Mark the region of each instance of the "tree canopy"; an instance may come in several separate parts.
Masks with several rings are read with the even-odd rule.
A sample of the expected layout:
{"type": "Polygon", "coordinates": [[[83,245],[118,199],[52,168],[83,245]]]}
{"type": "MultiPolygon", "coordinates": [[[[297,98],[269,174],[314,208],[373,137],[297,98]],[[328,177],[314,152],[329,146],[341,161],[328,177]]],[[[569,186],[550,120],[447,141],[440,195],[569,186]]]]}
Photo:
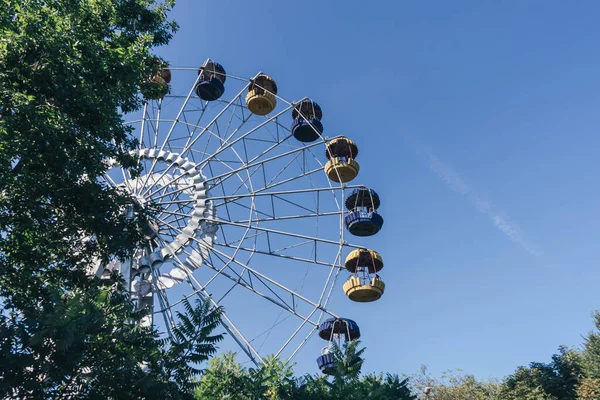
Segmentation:
{"type": "Polygon", "coordinates": [[[408,400],[416,399],[407,387],[408,379],[401,379],[398,375],[360,374],[360,367],[355,364],[357,352],[362,354],[363,350],[357,350],[358,341],[353,341],[351,346],[347,346],[337,350],[334,356],[336,367],[330,377],[320,374],[295,377],[293,373],[293,366],[272,357],[265,358],[264,362],[259,368],[245,368],[236,361],[234,353],[228,353],[212,358],[200,381],[195,397],[200,400],[218,399],[249,400],[260,399],[283,400],[291,399],[304,400],[364,399],[385,400],[389,399],[408,400]],[[349,362],[355,367],[350,372],[343,367],[349,362]]]}
{"type": "Polygon", "coordinates": [[[168,43],[178,26],[166,17],[174,1],[136,0],[29,0],[25,1],[3,1],[0,10],[0,201],[0,301],[3,307],[0,322],[0,398],[190,398],[194,383],[191,378],[200,371],[199,364],[216,351],[215,345],[223,336],[211,333],[219,323],[219,309],[210,310],[205,303],[187,304],[173,340],[159,340],[155,332],[138,324],[143,313],[135,308],[118,274],[103,280],[89,278],[86,269],[94,262],[127,257],[140,239],[145,215],[128,196],[107,184],[103,177],[108,167],[107,160],[114,160],[134,175],[138,172],[136,159],[128,153],[138,145],[123,121],[123,114],[136,110],[141,104],[139,87],[160,65],[152,49],[168,43]],[[139,215],[131,220],[124,211],[131,208],[139,215]]]}

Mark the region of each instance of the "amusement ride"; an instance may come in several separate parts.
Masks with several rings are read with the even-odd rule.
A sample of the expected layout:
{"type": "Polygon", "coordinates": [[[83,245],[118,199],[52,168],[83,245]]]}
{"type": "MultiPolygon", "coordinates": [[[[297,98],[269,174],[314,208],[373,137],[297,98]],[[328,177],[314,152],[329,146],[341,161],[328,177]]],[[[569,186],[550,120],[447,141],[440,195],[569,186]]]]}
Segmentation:
{"type": "Polygon", "coordinates": [[[209,59],[198,68],[178,68],[161,65],[157,74],[140,85],[144,101],[141,113],[128,122],[139,142],[135,152],[142,171],[137,177],[130,174],[129,169],[113,163],[105,178],[107,183],[131,194],[138,206],[149,211],[150,218],[143,243],[127,260],[94,265],[93,273],[102,278],[114,270],[121,272],[138,307],[150,310],[142,322],[148,326],[154,324],[165,335],[171,334],[175,324],[174,312],[184,300],[197,296],[222,309],[222,323],[228,334],[253,363],[260,364],[264,354],[273,354],[290,361],[315,333],[328,343],[316,363],[324,374],[332,373],[333,361],[329,351],[332,344],[360,338],[360,329],[355,321],[338,316],[328,308],[336,283],[343,279],[343,291],[351,302],[375,302],[384,294],[385,285],[379,274],[383,267],[382,257],[374,250],[350,243],[347,239],[376,235],[382,228],[383,219],[379,213],[380,197],[375,191],[364,186],[350,184],[359,174],[358,145],[346,136],[324,137],[323,109],[308,97],[292,103],[279,96],[279,88],[273,77],[260,72],[250,79],[228,74],[222,65],[209,59]]]}

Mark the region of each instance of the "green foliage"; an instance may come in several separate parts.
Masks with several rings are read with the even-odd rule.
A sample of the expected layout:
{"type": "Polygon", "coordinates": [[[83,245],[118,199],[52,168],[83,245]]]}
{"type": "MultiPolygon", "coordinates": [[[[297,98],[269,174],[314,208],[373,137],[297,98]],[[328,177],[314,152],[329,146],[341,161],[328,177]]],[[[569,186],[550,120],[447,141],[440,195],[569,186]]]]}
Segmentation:
{"type": "Polygon", "coordinates": [[[190,381],[190,376],[198,376],[203,371],[196,366],[208,360],[217,351],[215,344],[224,339],[222,334],[215,335],[211,333],[220,325],[220,309],[210,309],[210,302],[197,300],[196,306],[192,306],[186,298],[183,302],[185,313],[177,312],[179,324],[173,331],[173,338],[166,339],[162,344],[168,347],[165,356],[161,358],[165,369],[170,372],[169,379],[174,381],[189,393],[198,387],[198,382],[190,381]]]}
{"type": "Polygon", "coordinates": [[[408,378],[402,379],[402,381],[398,375],[393,375],[388,373],[385,376],[372,374],[363,376],[361,380],[354,385],[354,389],[350,398],[355,399],[372,399],[382,400],[391,399],[412,400],[417,398],[412,395],[410,390],[407,385],[409,380],[408,378]]]}
{"type": "Polygon", "coordinates": [[[473,375],[466,374],[459,370],[453,371],[445,371],[440,378],[434,378],[428,372],[426,366],[422,366],[419,372],[411,377],[410,384],[414,392],[419,394],[419,399],[428,399],[424,389],[429,388],[429,398],[439,400],[499,400],[504,399],[499,395],[500,385],[498,382],[492,380],[484,381],[477,380],[473,375]]]}
{"type": "MultiPolygon", "coordinates": [[[[335,399],[360,400],[364,399],[385,400],[391,399],[408,400],[413,400],[417,398],[411,395],[407,383],[408,379],[401,380],[397,375],[372,375],[360,376],[358,372],[345,378],[337,377],[329,378],[323,375],[308,375],[301,377],[294,377],[292,366],[285,364],[276,358],[266,356],[262,365],[258,368],[244,368],[235,361],[235,353],[226,353],[218,357],[212,358],[209,362],[209,366],[201,378],[199,387],[196,393],[196,399],[209,400],[222,399],[245,400],[263,399],[280,400],[294,399],[299,400],[331,400],[335,399]]],[[[356,359],[364,350],[357,351],[355,345],[338,348],[341,356],[338,360],[340,366],[347,365],[357,367],[355,362],[348,362],[356,359]],[[343,350],[348,350],[346,355],[343,350]]]]}
{"type": "Polygon", "coordinates": [[[600,313],[597,311],[593,313],[594,323],[596,330],[589,333],[585,340],[585,346],[583,354],[583,364],[586,376],[595,379],[600,379],[600,313]]]}
{"type": "Polygon", "coordinates": [[[235,361],[235,353],[227,352],[218,357],[215,357],[209,360],[208,368],[205,371],[200,381],[196,394],[196,399],[220,399],[243,400],[257,398],[258,394],[253,393],[253,383],[248,370],[235,361]]]}
{"type": "Polygon", "coordinates": [[[503,379],[501,384],[493,381],[483,382],[477,380],[474,376],[452,372],[444,373],[440,379],[432,378],[423,366],[419,374],[411,377],[411,386],[422,399],[428,398],[423,392],[426,386],[430,388],[429,398],[440,400],[479,399],[518,400],[600,400],[600,313],[596,311],[593,315],[596,329],[586,336],[583,351],[568,348],[563,346],[559,347],[558,354],[553,355],[550,363],[531,362],[528,367],[520,367],[512,374],[503,379]]]}
{"type": "Polygon", "coordinates": [[[550,400],[564,400],[577,398],[576,389],[579,381],[583,375],[582,362],[582,358],[580,353],[574,350],[567,349],[566,347],[559,347],[559,354],[553,355],[552,362],[547,364],[535,362],[530,364],[529,367],[519,367],[516,372],[506,378],[503,383],[501,393],[503,399],[550,400]]]}
{"type": "Polygon", "coordinates": [[[595,400],[600,398],[600,379],[594,378],[583,378],[579,384],[577,388],[577,400],[595,400]]]}
{"type": "Polygon", "coordinates": [[[214,353],[221,336],[212,334],[219,321],[219,310],[209,310],[208,303],[186,304],[185,313],[180,314],[181,326],[175,330],[176,340],[158,341],[155,332],[140,326],[141,315],[125,293],[122,280],[116,275],[103,282],[88,277],[86,269],[92,261],[128,257],[141,238],[146,216],[128,196],[106,184],[103,176],[108,167],[106,160],[114,160],[134,175],[138,173],[137,162],[129,153],[137,145],[121,115],[134,110],[142,103],[138,90],[140,83],[155,75],[162,64],[152,53],[152,47],[167,44],[177,26],[165,16],[174,0],[3,0],[0,9],[0,200],[0,301],[3,307],[0,324],[0,398],[64,398],[161,399],[190,398],[193,389],[192,378],[201,372],[198,366],[214,353]],[[139,215],[132,222],[123,211],[131,207],[139,215]]]}
{"type": "Polygon", "coordinates": [[[160,5],[150,0],[32,0],[28,1],[4,1],[0,10],[0,83],[0,219],[4,260],[3,286],[11,286],[22,273],[28,278],[47,266],[63,263],[70,267],[91,257],[125,256],[139,238],[137,229],[125,229],[129,223],[121,210],[130,200],[98,180],[106,170],[105,160],[112,159],[127,168],[137,166],[128,152],[135,147],[135,140],[129,134],[130,128],[123,125],[121,112],[129,112],[139,106],[138,84],[156,68],[155,58],[150,51],[151,47],[167,43],[175,27],[164,15],[173,1],[160,5]],[[83,236],[94,237],[94,246],[88,246],[80,240],[83,236]]]}
{"type": "Polygon", "coordinates": [[[216,351],[215,345],[223,336],[211,334],[219,322],[220,310],[209,310],[208,302],[186,303],[186,313],[180,315],[180,320],[193,322],[191,329],[185,322],[176,329],[176,339],[159,341],[151,330],[139,325],[144,313],[136,309],[124,292],[123,283],[116,274],[108,281],[90,280],[85,288],[76,288],[59,296],[50,296],[51,303],[39,308],[33,317],[20,315],[3,316],[0,323],[0,347],[3,362],[0,371],[0,397],[21,398],[92,398],[137,399],[192,398],[191,394],[196,385],[191,378],[202,371],[193,365],[205,360],[216,351]]]}
{"type": "Polygon", "coordinates": [[[258,368],[251,368],[249,371],[249,376],[252,383],[252,392],[256,395],[261,395],[265,399],[273,399],[292,398],[294,392],[293,388],[295,383],[293,373],[293,367],[289,364],[285,364],[278,359],[272,356],[263,357],[263,364],[258,368]]]}
{"type": "Polygon", "coordinates": [[[358,349],[360,341],[356,340],[344,342],[341,347],[335,342],[333,342],[330,352],[334,361],[333,382],[334,385],[343,385],[359,378],[361,369],[364,361],[362,357],[365,350],[364,348],[358,349]]]}

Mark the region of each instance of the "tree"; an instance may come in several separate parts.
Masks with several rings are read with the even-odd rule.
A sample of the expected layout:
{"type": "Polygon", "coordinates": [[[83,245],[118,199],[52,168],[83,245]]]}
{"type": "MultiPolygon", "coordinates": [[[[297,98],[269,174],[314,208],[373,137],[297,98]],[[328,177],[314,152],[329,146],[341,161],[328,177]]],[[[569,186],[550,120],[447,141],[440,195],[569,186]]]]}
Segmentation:
{"type": "Polygon", "coordinates": [[[65,397],[126,399],[135,398],[191,398],[197,384],[190,378],[202,371],[196,366],[217,351],[215,345],[223,336],[211,334],[220,321],[220,309],[209,310],[209,303],[199,301],[193,306],[184,299],[185,313],[177,313],[181,324],[174,329],[174,338],[158,341],[152,330],[140,326],[140,320],[146,313],[136,309],[124,291],[120,277],[114,274],[110,282],[91,281],[84,291],[78,288],[56,300],[53,310],[39,312],[33,323],[19,319],[16,323],[5,318],[0,327],[0,350],[3,358],[0,391],[2,398],[61,398],[65,397]],[[25,335],[30,331],[36,332],[31,338],[25,335]],[[29,323],[35,324],[35,329],[30,328],[29,323]]]}
{"type": "Polygon", "coordinates": [[[589,332],[585,339],[583,355],[583,366],[586,376],[593,379],[600,379],[600,312],[597,311],[593,313],[594,324],[597,331],[593,331],[589,332]]]}
{"type": "Polygon", "coordinates": [[[596,310],[593,314],[594,323],[596,330],[589,332],[585,339],[584,348],[582,355],[582,362],[583,376],[577,388],[577,398],[581,400],[590,400],[600,398],[600,313],[596,310]]]}
{"type": "Polygon", "coordinates": [[[293,365],[284,363],[279,359],[273,356],[268,356],[262,359],[264,360],[259,368],[251,368],[249,371],[249,377],[252,384],[252,391],[253,395],[263,399],[281,399],[294,398],[294,387],[295,383],[293,373],[293,365]]]}
{"type": "Polygon", "coordinates": [[[428,372],[426,366],[422,366],[419,372],[411,377],[411,386],[415,393],[419,393],[420,399],[451,400],[500,400],[499,394],[500,384],[494,380],[483,381],[477,380],[474,375],[466,374],[459,370],[443,372],[441,378],[434,378],[428,372]],[[424,393],[426,388],[429,388],[429,394],[424,393]]]}
{"type": "MultiPolygon", "coordinates": [[[[235,353],[226,353],[219,357],[212,358],[207,369],[201,378],[199,387],[196,393],[196,398],[200,400],[228,399],[239,400],[269,399],[274,400],[331,400],[343,398],[350,400],[361,400],[365,399],[380,400],[396,399],[401,400],[415,400],[417,396],[412,396],[407,385],[408,379],[401,380],[397,375],[386,374],[385,376],[372,374],[362,376],[355,374],[348,378],[335,380],[324,375],[307,375],[294,378],[292,365],[287,364],[276,358],[270,356],[263,359],[263,363],[257,368],[245,368],[235,361],[235,353]]],[[[343,363],[356,358],[356,345],[344,347],[349,350],[345,356],[342,352],[339,361],[343,363]]]]}
{"type": "Polygon", "coordinates": [[[577,400],[595,400],[600,398],[600,379],[590,378],[583,378],[577,387],[577,400]]]}
{"type": "Polygon", "coordinates": [[[561,346],[558,354],[552,355],[552,360],[549,364],[536,362],[532,363],[527,367],[519,367],[516,372],[506,378],[503,383],[501,393],[503,399],[548,400],[568,400],[577,398],[576,388],[583,374],[582,355],[577,351],[561,346]]]}
{"type": "Polygon", "coordinates": [[[244,400],[253,398],[251,386],[252,382],[248,370],[235,361],[235,353],[231,352],[227,352],[217,357],[210,359],[208,366],[201,378],[197,389],[195,395],[197,399],[221,399],[244,400]]]}
{"type": "Polygon", "coordinates": [[[338,398],[347,398],[352,395],[354,383],[359,379],[362,366],[364,362],[363,355],[365,348],[359,349],[360,340],[345,341],[340,347],[336,342],[333,342],[330,350],[334,363],[333,370],[331,374],[332,378],[330,385],[330,392],[338,398]]]}
{"type": "Polygon", "coordinates": [[[355,386],[355,391],[352,398],[357,399],[363,399],[384,400],[388,399],[409,400],[417,400],[416,396],[412,395],[408,385],[409,379],[407,378],[402,379],[397,375],[387,373],[385,376],[381,375],[370,374],[362,377],[360,381],[355,386]]]}
{"type": "Polygon", "coordinates": [[[0,10],[0,274],[0,299],[3,307],[0,322],[0,398],[185,398],[191,396],[190,378],[200,371],[196,365],[213,353],[220,336],[210,334],[217,324],[219,310],[209,310],[207,304],[188,305],[174,341],[158,341],[155,333],[139,325],[141,314],[124,292],[123,283],[117,275],[103,282],[88,277],[85,270],[93,261],[127,257],[141,238],[146,214],[133,200],[118,190],[107,185],[103,179],[108,159],[114,160],[134,175],[139,172],[136,159],[128,153],[137,146],[121,115],[134,110],[141,104],[138,88],[162,65],[152,53],[154,47],[168,43],[177,26],[165,16],[174,0],[29,0],[25,1],[3,1],[0,10]],[[132,221],[125,212],[131,208],[138,215],[132,221]]]}

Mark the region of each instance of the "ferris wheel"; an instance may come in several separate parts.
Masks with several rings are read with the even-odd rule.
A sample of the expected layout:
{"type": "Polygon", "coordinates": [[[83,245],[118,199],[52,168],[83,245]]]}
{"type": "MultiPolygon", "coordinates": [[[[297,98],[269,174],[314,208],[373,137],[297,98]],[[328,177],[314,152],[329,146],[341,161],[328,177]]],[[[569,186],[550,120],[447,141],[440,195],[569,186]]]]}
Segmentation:
{"type": "MultiPolygon", "coordinates": [[[[223,66],[209,59],[201,67],[185,68],[164,67],[140,87],[145,99],[141,113],[128,122],[140,143],[134,154],[138,158],[142,172],[132,177],[126,168],[113,164],[106,175],[107,183],[126,191],[151,215],[143,243],[128,260],[98,266],[94,273],[99,277],[116,268],[122,273],[137,304],[150,310],[143,323],[154,324],[163,334],[170,334],[176,323],[174,313],[184,300],[197,296],[223,308],[222,321],[228,335],[253,363],[260,364],[265,354],[273,354],[285,360],[291,360],[316,332],[330,343],[341,338],[352,341],[360,336],[357,323],[337,315],[328,308],[331,298],[342,291],[353,301],[366,302],[378,300],[386,287],[377,273],[384,267],[380,254],[347,240],[377,234],[384,222],[377,210],[381,202],[376,191],[351,183],[359,171],[357,144],[347,137],[337,136],[329,139],[324,136],[323,111],[317,103],[307,98],[292,102],[283,99],[273,78],[261,72],[250,79],[228,74],[223,66]]],[[[318,363],[322,371],[328,372],[331,361],[326,347],[318,363]]]]}

